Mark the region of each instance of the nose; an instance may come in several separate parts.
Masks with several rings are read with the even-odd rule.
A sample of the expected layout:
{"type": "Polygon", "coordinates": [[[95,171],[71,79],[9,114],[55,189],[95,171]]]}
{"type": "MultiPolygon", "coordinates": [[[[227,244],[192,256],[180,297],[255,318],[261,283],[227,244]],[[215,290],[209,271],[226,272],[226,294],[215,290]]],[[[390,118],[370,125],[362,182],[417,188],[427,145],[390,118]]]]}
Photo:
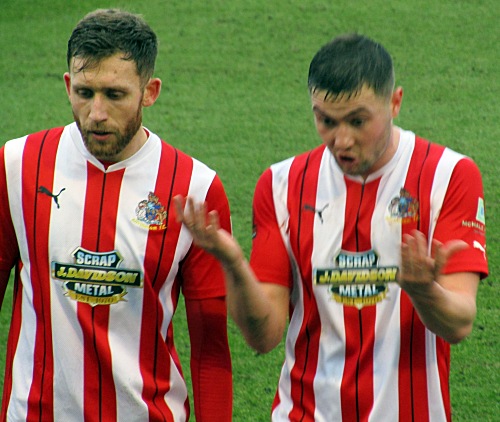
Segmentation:
{"type": "Polygon", "coordinates": [[[350,148],[354,143],[354,137],[351,130],[345,124],[341,124],[333,131],[332,138],[332,146],[339,150],[346,150],[350,148]]]}
{"type": "Polygon", "coordinates": [[[92,120],[96,122],[101,122],[106,120],[108,116],[107,113],[106,101],[100,94],[95,94],[92,100],[90,112],[89,117],[92,120]]]}

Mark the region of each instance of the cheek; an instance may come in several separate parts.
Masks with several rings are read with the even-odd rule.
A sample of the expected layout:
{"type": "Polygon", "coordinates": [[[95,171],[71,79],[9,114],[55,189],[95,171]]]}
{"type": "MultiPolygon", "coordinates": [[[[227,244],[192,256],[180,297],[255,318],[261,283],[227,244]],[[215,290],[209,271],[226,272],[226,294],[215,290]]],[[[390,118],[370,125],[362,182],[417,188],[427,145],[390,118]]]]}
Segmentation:
{"type": "Polygon", "coordinates": [[[364,138],[373,142],[377,144],[382,141],[386,140],[388,133],[390,133],[391,125],[386,122],[378,121],[372,123],[367,129],[364,134],[364,138]]]}
{"type": "Polygon", "coordinates": [[[316,124],[316,129],[318,134],[321,139],[325,142],[331,137],[331,130],[327,129],[324,125],[317,123],[316,124]]]}

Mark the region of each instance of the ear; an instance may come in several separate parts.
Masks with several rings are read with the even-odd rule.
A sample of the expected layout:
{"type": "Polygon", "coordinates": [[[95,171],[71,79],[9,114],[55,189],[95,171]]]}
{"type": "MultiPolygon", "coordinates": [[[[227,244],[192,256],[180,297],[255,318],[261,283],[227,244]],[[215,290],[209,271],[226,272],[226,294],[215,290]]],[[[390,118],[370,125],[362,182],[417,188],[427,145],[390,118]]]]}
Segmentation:
{"type": "Polygon", "coordinates": [[[403,91],[402,87],[397,87],[393,92],[391,100],[391,106],[392,118],[396,118],[399,114],[401,108],[403,95],[403,91]]]}
{"type": "Polygon", "coordinates": [[[66,88],[66,89],[68,96],[70,96],[71,88],[71,78],[69,72],[65,72],[63,76],[66,88]]]}
{"type": "Polygon", "coordinates": [[[162,84],[160,78],[151,78],[148,82],[145,87],[144,92],[142,103],[143,107],[148,107],[153,105],[159,96],[161,91],[161,86],[162,84]]]}

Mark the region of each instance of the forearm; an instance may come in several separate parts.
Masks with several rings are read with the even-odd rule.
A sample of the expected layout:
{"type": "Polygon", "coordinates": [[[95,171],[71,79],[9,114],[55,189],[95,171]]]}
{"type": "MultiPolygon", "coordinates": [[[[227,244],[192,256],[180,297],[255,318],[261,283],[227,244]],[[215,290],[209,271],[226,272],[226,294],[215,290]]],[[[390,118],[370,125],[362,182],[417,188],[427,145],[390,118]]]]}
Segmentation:
{"type": "Polygon", "coordinates": [[[237,324],[249,345],[260,353],[267,353],[277,346],[282,339],[286,324],[288,304],[288,289],[278,285],[259,282],[255,276],[246,259],[242,258],[230,265],[224,265],[226,275],[227,297],[230,315],[237,324]]]}
{"type": "MultiPolygon", "coordinates": [[[[465,338],[471,333],[476,313],[476,307],[475,294],[468,294],[467,292],[450,290],[444,287],[439,283],[435,282],[426,288],[411,286],[405,288],[421,320],[428,329],[451,344],[456,344],[465,338]]],[[[474,281],[470,281],[472,289],[475,286],[474,281]]]]}
{"type": "Polygon", "coordinates": [[[196,205],[189,197],[186,206],[188,212],[184,212],[181,198],[175,197],[175,203],[178,220],[183,222],[193,236],[194,243],[216,257],[222,265],[225,271],[227,298],[230,314],[242,332],[249,345],[261,353],[266,353],[278,345],[284,333],[288,311],[289,291],[287,287],[269,283],[261,283],[255,276],[239,245],[229,232],[220,228],[217,212],[211,211],[208,215],[208,224],[205,204],[196,205]]]}

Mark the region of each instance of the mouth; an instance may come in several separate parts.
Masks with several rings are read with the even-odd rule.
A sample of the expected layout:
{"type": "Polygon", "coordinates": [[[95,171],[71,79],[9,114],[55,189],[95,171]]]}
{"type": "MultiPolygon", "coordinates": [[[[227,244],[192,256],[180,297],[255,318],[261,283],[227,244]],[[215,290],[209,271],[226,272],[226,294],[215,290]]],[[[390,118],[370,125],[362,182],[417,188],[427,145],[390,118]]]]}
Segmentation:
{"type": "Polygon", "coordinates": [[[340,153],[337,157],[338,162],[348,164],[352,164],[355,160],[355,158],[351,156],[345,155],[341,155],[340,153]]]}
{"type": "Polygon", "coordinates": [[[102,131],[89,131],[88,134],[92,136],[92,138],[98,141],[106,141],[112,134],[112,132],[102,131]]]}

